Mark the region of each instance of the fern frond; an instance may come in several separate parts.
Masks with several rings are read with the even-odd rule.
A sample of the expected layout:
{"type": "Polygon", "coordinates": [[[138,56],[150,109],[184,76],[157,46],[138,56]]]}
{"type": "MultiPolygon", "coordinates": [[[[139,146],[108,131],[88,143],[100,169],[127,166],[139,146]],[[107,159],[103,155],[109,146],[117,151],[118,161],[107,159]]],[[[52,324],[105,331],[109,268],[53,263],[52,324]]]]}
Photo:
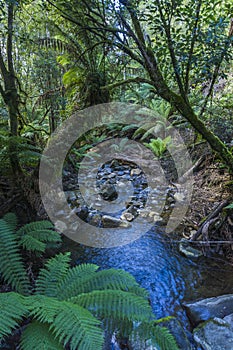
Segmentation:
{"type": "Polygon", "coordinates": [[[125,319],[125,318],[131,321],[148,321],[154,318],[151,308],[147,300],[134,294],[120,290],[112,290],[96,290],[89,293],[83,293],[77,296],[70,299],[71,302],[79,305],[89,310],[97,316],[102,318],[109,317],[120,320],[125,319]]]}
{"type": "Polygon", "coordinates": [[[52,229],[54,228],[53,224],[49,221],[48,220],[45,220],[41,221],[37,221],[29,223],[20,228],[17,232],[17,234],[21,236],[21,235],[26,234],[30,234],[30,232],[35,231],[47,229],[52,229]]]}
{"type": "Polygon", "coordinates": [[[4,220],[13,231],[16,229],[17,225],[17,216],[13,213],[6,213],[8,214],[4,215],[2,219],[4,220]]]}
{"type": "Polygon", "coordinates": [[[42,242],[51,243],[59,243],[62,241],[59,233],[53,230],[44,229],[40,229],[40,230],[31,231],[29,235],[36,239],[42,242]]]}
{"type": "Polygon", "coordinates": [[[42,253],[45,252],[46,246],[47,245],[43,242],[42,242],[28,234],[26,234],[21,238],[19,242],[23,247],[25,249],[29,251],[40,252],[42,253]]]}
{"type": "Polygon", "coordinates": [[[33,321],[32,323],[27,326],[22,335],[20,343],[21,345],[21,349],[24,350],[64,350],[64,347],[60,344],[58,340],[54,338],[53,334],[49,331],[49,324],[43,324],[36,321],[33,321]]]}
{"type": "Polygon", "coordinates": [[[90,292],[94,290],[115,289],[126,291],[133,287],[139,287],[139,286],[134,277],[125,271],[122,270],[112,269],[105,270],[99,271],[94,274],[83,276],[82,280],[77,284],[75,280],[64,292],[64,300],[71,297],[82,293],[86,293],[90,292]]]}
{"type": "Polygon", "coordinates": [[[30,286],[29,278],[27,276],[20,252],[18,243],[16,239],[16,235],[13,232],[11,228],[5,220],[1,219],[0,222],[0,252],[1,250],[0,259],[0,270],[4,280],[11,285],[13,289],[20,293],[25,294],[29,294],[30,286]]]}
{"type": "Polygon", "coordinates": [[[94,317],[91,313],[80,306],[66,301],[59,301],[56,299],[38,295],[30,298],[34,298],[31,312],[32,316],[42,323],[46,322],[50,324],[49,330],[53,333],[56,338],[65,345],[69,344],[71,350],[94,350],[92,349],[101,350],[104,342],[103,333],[100,327],[101,322],[94,317]]]}
{"type": "Polygon", "coordinates": [[[70,301],[87,309],[94,315],[104,321],[104,328],[108,330],[111,333],[118,331],[123,336],[127,336],[132,333],[134,322],[150,321],[154,316],[147,300],[134,294],[119,290],[103,290],[101,291],[93,291],[89,293],[80,294],[79,296],[71,298],[70,301]]]}
{"type": "MultiPolygon", "coordinates": [[[[45,264],[45,268],[41,269],[38,278],[36,282],[36,294],[40,294],[52,297],[57,297],[57,293],[58,287],[67,273],[70,265],[70,253],[66,253],[64,254],[58,254],[53,258],[49,259],[49,261],[45,264]]],[[[71,287],[68,285],[66,285],[66,289],[68,289],[71,287]]]]}
{"type": "Polygon", "coordinates": [[[23,317],[27,316],[29,313],[28,309],[24,302],[24,297],[21,295],[17,293],[11,292],[7,293],[0,293],[0,319],[1,317],[0,326],[0,339],[1,339],[8,335],[12,333],[12,330],[16,328],[21,321],[22,321],[23,317]]]}
{"type": "Polygon", "coordinates": [[[158,346],[159,346],[159,349],[164,350],[179,350],[179,347],[178,347],[175,339],[168,329],[166,327],[162,327],[156,324],[156,320],[151,322],[141,323],[138,327],[134,332],[137,335],[139,335],[140,339],[150,340],[153,345],[158,346]]]}
{"type": "Polygon", "coordinates": [[[17,235],[18,235],[20,240],[19,243],[27,250],[36,252],[41,253],[45,252],[48,243],[61,243],[61,238],[59,233],[53,230],[53,226],[50,222],[45,220],[46,221],[40,221],[27,224],[22,227],[17,231],[17,235]]]}
{"type": "Polygon", "coordinates": [[[69,269],[66,275],[58,286],[57,291],[57,295],[56,295],[58,299],[65,300],[73,296],[77,296],[77,290],[79,286],[87,277],[90,278],[94,277],[96,272],[99,268],[97,265],[91,264],[81,264],[69,269]],[[69,288],[66,287],[69,286],[69,288]]]}

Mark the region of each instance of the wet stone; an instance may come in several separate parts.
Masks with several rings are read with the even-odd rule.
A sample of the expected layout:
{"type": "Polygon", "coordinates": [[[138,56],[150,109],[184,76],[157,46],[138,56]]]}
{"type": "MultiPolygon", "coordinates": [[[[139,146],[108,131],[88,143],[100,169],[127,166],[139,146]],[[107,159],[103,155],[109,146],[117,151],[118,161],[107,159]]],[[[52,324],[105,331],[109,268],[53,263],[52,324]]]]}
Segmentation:
{"type": "Polygon", "coordinates": [[[122,220],[108,215],[104,215],[102,218],[102,222],[104,227],[115,228],[113,227],[118,227],[127,228],[131,227],[131,223],[130,225],[129,222],[125,221],[122,220]]]}
{"type": "Polygon", "coordinates": [[[132,222],[135,217],[132,213],[128,212],[125,212],[121,215],[121,219],[124,220],[129,221],[130,222],[131,220],[132,222]]]}
{"type": "Polygon", "coordinates": [[[108,201],[112,201],[116,199],[118,196],[115,186],[113,184],[109,184],[109,183],[101,186],[100,190],[100,194],[103,198],[104,199],[108,201]]]}

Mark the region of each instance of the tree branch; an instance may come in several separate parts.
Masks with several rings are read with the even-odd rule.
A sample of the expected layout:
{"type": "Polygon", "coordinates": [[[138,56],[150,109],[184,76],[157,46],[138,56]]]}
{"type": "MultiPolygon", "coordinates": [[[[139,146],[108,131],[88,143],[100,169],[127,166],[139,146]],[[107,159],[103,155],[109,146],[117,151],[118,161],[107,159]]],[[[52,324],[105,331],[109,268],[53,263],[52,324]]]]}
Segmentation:
{"type": "Polygon", "coordinates": [[[142,83],[146,83],[152,85],[154,88],[154,86],[153,82],[147,79],[142,78],[138,77],[134,78],[132,78],[125,80],[119,81],[115,83],[107,85],[103,87],[101,87],[101,89],[106,90],[110,90],[115,88],[119,86],[126,85],[132,83],[138,83],[136,84],[142,83]]]}
{"type": "Polygon", "coordinates": [[[200,13],[202,2],[202,0],[199,0],[197,4],[195,19],[195,22],[193,30],[191,35],[192,37],[189,54],[188,61],[186,69],[185,78],[185,91],[186,95],[188,93],[189,85],[189,75],[191,68],[192,64],[192,60],[194,49],[195,44],[197,36],[198,24],[200,17],[200,13]]]}
{"type": "Polygon", "coordinates": [[[171,23],[167,24],[161,7],[160,0],[158,0],[156,1],[159,11],[160,15],[163,25],[164,29],[166,33],[167,41],[173,68],[176,79],[181,95],[185,101],[186,99],[187,101],[187,95],[185,92],[185,90],[182,81],[181,76],[179,73],[179,67],[178,62],[176,57],[172,39],[171,34],[170,28],[170,24],[171,23]]]}

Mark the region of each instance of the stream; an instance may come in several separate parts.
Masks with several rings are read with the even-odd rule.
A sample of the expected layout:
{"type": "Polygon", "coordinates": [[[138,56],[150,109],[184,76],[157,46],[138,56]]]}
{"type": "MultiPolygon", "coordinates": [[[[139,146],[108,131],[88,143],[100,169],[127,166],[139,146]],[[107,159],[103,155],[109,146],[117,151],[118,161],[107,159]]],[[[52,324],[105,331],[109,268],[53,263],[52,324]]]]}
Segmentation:
{"type": "MultiPolygon", "coordinates": [[[[157,318],[168,316],[175,316],[181,323],[191,341],[191,326],[182,305],[183,302],[225,294],[233,293],[233,268],[219,256],[206,258],[202,256],[194,260],[181,255],[178,249],[179,241],[179,235],[173,232],[168,237],[161,222],[152,222],[151,228],[137,239],[125,245],[108,248],[101,248],[91,247],[77,243],[65,237],[63,250],[72,252],[72,259],[76,264],[85,263],[93,263],[98,265],[102,269],[112,268],[123,269],[132,274],[140,285],[148,290],[150,294],[150,301],[154,312],[157,318]]],[[[127,165],[111,168],[110,164],[106,164],[104,169],[101,169],[101,178],[109,176],[112,184],[120,181],[124,178],[129,179],[130,170],[127,165]]],[[[130,205],[131,213],[143,206],[143,196],[141,196],[141,205],[137,202],[140,197],[140,189],[145,192],[145,179],[138,172],[134,170],[135,176],[133,185],[137,200],[136,207],[130,205]]],[[[77,179],[73,178],[73,184],[71,174],[67,172],[67,181],[64,186],[67,194],[68,201],[72,208],[72,198],[70,202],[68,196],[73,197],[73,202],[80,199],[78,193],[74,194],[77,179]]],[[[120,198],[108,201],[107,204],[111,213],[114,209],[118,200],[122,203],[127,201],[128,195],[127,191],[123,189],[120,198]]],[[[90,221],[97,216],[96,224],[100,225],[101,217],[99,211],[95,209],[91,209],[86,217],[86,222],[90,221]]],[[[86,185],[86,190],[88,193],[88,179],[94,176],[90,173],[85,177],[86,185]]],[[[157,194],[156,201],[161,200],[162,194],[155,191],[157,194]]],[[[163,191],[163,196],[166,197],[168,193],[163,191]]],[[[90,194],[86,193],[84,195],[88,198],[90,194]]],[[[122,215],[122,210],[118,215],[122,215]]],[[[172,205],[172,199],[169,204],[172,205]]]]}
{"type": "Polygon", "coordinates": [[[233,293],[233,268],[228,265],[224,260],[219,260],[201,257],[198,261],[194,261],[180,255],[177,248],[177,244],[164,238],[161,228],[155,227],[148,232],[139,239],[127,245],[115,248],[103,249],[88,247],[73,242],[66,237],[64,245],[66,250],[71,251],[73,259],[77,264],[84,263],[94,263],[101,267],[101,269],[112,268],[124,269],[132,274],[141,285],[149,291],[151,304],[155,313],[158,318],[170,315],[177,317],[186,330],[190,329],[189,323],[186,314],[182,307],[182,302],[229,293],[233,293]]]}

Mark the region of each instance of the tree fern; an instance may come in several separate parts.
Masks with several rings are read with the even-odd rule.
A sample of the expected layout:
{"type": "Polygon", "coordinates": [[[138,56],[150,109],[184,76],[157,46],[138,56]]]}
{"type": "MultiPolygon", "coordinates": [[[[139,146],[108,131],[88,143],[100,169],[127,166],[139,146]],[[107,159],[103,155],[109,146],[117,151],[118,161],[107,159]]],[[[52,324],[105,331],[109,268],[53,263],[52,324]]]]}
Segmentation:
{"type": "MultiPolygon", "coordinates": [[[[53,258],[52,258],[45,264],[45,268],[41,269],[38,278],[36,282],[36,294],[41,294],[52,297],[57,297],[57,292],[60,284],[63,280],[67,274],[70,266],[70,252],[65,254],[58,254],[53,258]]],[[[69,284],[66,284],[63,291],[70,288],[69,284]]]]}
{"type": "Polygon", "coordinates": [[[70,299],[72,303],[78,304],[92,312],[97,317],[103,320],[106,329],[110,332],[118,331],[122,336],[128,336],[133,331],[134,322],[145,322],[154,318],[154,316],[150,307],[148,301],[131,293],[119,290],[96,290],[89,293],[84,293],[70,299]]]}
{"type": "Polygon", "coordinates": [[[62,300],[67,299],[71,296],[73,296],[77,295],[76,290],[78,285],[83,282],[84,278],[86,281],[87,275],[89,279],[90,278],[94,277],[95,273],[99,268],[97,265],[93,264],[81,264],[69,269],[67,272],[66,276],[65,276],[57,287],[57,298],[62,299],[62,300]],[[67,290],[66,286],[69,286],[69,290],[67,290]]]}
{"type": "Polygon", "coordinates": [[[15,329],[18,324],[22,321],[23,317],[29,314],[28,308],[26,306],[23,301],[24,300],[23,296],[17,293],[11,292],[9,293],[0,293],[0,314],[1,318],[0,323],[0,339],[4,337],[5,336],[10,335],[13,329],[15,329]]]}
{"type": "Polygon", "coordinates": [[[37,321],[32,321],[34,322],[30,323],[24,331],[21,338],[21,348],[24,350],[64,350],[63,346],[58,340],[54,338],[53,334],[49,331],[49,324],[44,323],[44,324],[41,323],[37,321]]]}
{"type": "Polygon", "coordinates": [[[50,323],[50,329],[56,338],[65,345],[69,343],[70,349],[73,350],[79,349],[80,350],[90,350],[97,349],[101,350],[104,342],[103,333],[100,327],[101,322],[94,317],[89,311],[79,305],[64,301],[59,301],[56,299],[44,296],[39,295],[35,296],[32,305],[32,315],[41,322],[46,322],[50,323]]]}
{"type": "MultiPolygon", "coordinates": [[[[114,331],[126,336],[131,334],[136,324],[140,324],[136,332],[143,338],[150,339],[164,350],[177,350],[175,342],[168,330],[157,325],[148,301],[147,295],[130,274],[122,270],[113,269],[98,271],[98,266],[91,264],[85,264],[70,268],[70,253],[57,255],[49,260],[40,271],[36,282],[35,295],[24,296],[16,293],[4,293],[0,294],[1,317],[0,322],[0,338],[9,335],[25,317],[32,319],[32,323],[26,327],[21,340],[21,350],[27,350],[34,348],[39,350],[43,349],[102,350],[104,341],[103,330],[114,331]]],[[[3,253],[0,257],[1,267],[4,279],[10,283],[18,291],[24,294],[29,293],[29,282],[20,255],[17,237],[27,237],[30,225],[26,225],[25,230],[20,229],[16,235],[12,230],[14,218],[8,216],[7,221],[0,219],[0,232],[1,236],[0,247],[3,253]]],[[[46,230],[47,223],[43,222],[31,225],[34,230],[46,230]]]]}
{"type": "Polygon", "coordinates": [[[160,326],[158,322],[156,321],[153,321],[149,322],[142,322],[134,331],[132,339],[139,336],[139,339],[145,339],[150,340],[153,345],[158,346],[159,346],[159,349],[164,350],[179,350],[179,348],[176,343],[175,339],[168,329],[165,327],[160,326]]]}
{"type": "Polygon", "coordinates": [[[1,250],[0,259],[0,271],[4,280],[11,285],[13,289],[20,293],[24,294],[28,294],[30,289],[30,285],[28,277],[26,273],[25,269],[19,249],[19,245],[17,241],[14,233],[12,229],[11,230],[12,225],[8,224],[5,220],[1,219],[0,222],[0,252],[1,250]]]}
{"type": "Polygon", "coordinates": [[[66,289],[63,294],[63,298],[66,299],[71,297],[82,293],[86,293],[90,292],[94,290],[117,289],[126,291],[133,287],[139,286],[135,280],[133,276],[123,270],[109,269],[105,270],[99,271],[94,274],[87,275],[83,277],[81,283],[74,280],[69,289],[66,289]]]}
{"type": "Polygon", "coordinates": [[[97,316],[102,318],[107,317],[114,318],[120,320],[125,318],[131,321],[147,321],[154,318],[151,308],[148,301],[131,293],[120,290],[112,290],[96,290],[89,293],[83,293],[77,296],[70,299],[71,302],[79,305],[90,310],[92,312],[97,316]]]}

